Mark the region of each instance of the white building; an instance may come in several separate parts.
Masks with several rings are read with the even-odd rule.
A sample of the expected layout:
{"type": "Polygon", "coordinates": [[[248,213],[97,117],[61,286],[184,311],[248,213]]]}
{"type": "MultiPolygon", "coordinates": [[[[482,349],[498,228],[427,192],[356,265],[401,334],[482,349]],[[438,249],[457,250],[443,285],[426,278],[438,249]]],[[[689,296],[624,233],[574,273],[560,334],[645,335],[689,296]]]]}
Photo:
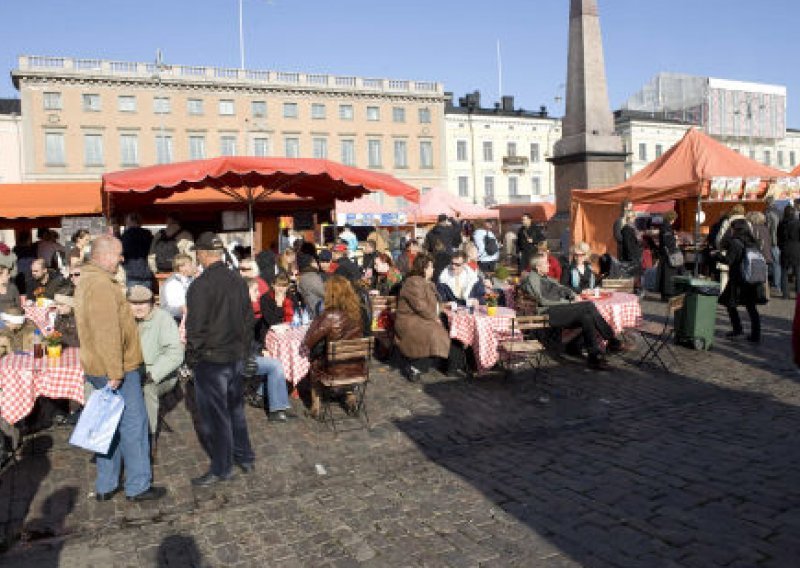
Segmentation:
{"type": "Polygon", "coordinates": [[[0,99],[0,183],[18,183],[22,181],[22,173],[24,169],[24,160],[22,152],[22,132],[20,110],[20,101],[16,99],[0,99]]]}
{"type": "Polygon", "coordinates": [[[553,167],[547,160],[552,154],[553,143],[561,137],[561,120],[547,116],[545,108],[536,113],[514,108],[513,97],[503,97],[503,101],[492,109],[480,108],[480,94],[475,92],[459,100],[459,105],[453,105],[451,100],[445,105],[445,148],[447,167],[448,190],[466,200],[483,205],[551,201],[554,197],[553,167]]]}

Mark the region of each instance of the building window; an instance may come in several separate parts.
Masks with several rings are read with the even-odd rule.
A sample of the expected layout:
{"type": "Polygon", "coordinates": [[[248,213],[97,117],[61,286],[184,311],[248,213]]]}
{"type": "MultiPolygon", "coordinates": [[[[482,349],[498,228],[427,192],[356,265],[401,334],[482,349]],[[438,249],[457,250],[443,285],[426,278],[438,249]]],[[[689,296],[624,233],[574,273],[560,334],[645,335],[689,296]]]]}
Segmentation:
{"type": "Polygon", "coordinates": [[[460,197],[469,197],[469,178],[466,176],[458,176],[458,189],[460,197]]]}
{"type": "Polygon", "coordinates": [[[507,145],[507,156],[510,157],[515,157],[517,154],[517,146],[515,142],[508,142],[507,145]]]}
{"type": "Polygon", "coordinates": [[[483,160],[486,162],[493,162],[493,145],[491,141],[483,141],[483,160]]]}
{"type": "Polygon", "coordinates": [[[398,123],[404,123],[406,119],[405,108],[401,107],[393,107],[392,112],[393,122],[398,123]]]}
{"type": "Polygon", "coordinates": [[[424,124],[431,123],[431,112],[429,108],[419,108],[419,123],[424,124]]]}
{"type": "Polygon", "coordinates": [[[351,139],[342,139],[340,143],[341,145],[341,162],[345,165],[351,166],[355,166],[355,141],[351,139]]]}
{"type": "Polygon", "coordinates": [[[171,112],[171,106],[169,97],[154,97],[154,113],[159,114],[167,114],[171,112]]]}
{"type": "Polygon", "coordinates": [[[251,101],[251,112],[253,117],[257,117],[262,118],[267,116],[267,105],[266,101],[251,101]]]}
{"type": "Polygon", "coordinates": [[[457,148],[456,157],[457,161],[467,161],[467,142],[463,140],[457,140],[457,148]]]}
{"type": "Polygon", "coordinates": [[[640,143],[638,146],[638,157],[639,161],[647,161],[647,147],[645,143],[640,143]]]}
{"type": "Polygon", "coordinates": [[[123,112],[136,112],[136,97],[128,95],[122,95],[118,97],[118,111],[123,112]]]}
{"type": "Polygon", "coordinates": [[[51,166],[56,165],[60,166],[65,164],[65,156],[64,135],[61,133],[45,133],[45,159],[46,165],[51,166]]]}
{"type": "Polygon", "coordinates": [[[173,140],[171,135],[156,135],[156,160],[158,164],[172,163],[173,159],[173,140]]]}
{"type": "Polygon", "coordinates": [[[407,155],[407,142],[404,140],[394,140],[394,168],[408,168],[407,155]]]}
{"type": "Polygon", "coordinates": [[[658,158],[663,154],[663,145],[661,144],[656,144],[655,147],[655,157],[658,158]]]}
{"type": "Polygon", "coordinates": [[[539,143],[530,143],[530,159],[531,163],[536,163],[540,162],[540,147],[539,143]]]}
{"type": "Polygon", "coordinates": [[[380,108],[376,106],[368,106],[366,110],[367,121],[380,121],[380,108]]]}
{"type": "Polygon", "coordinates": [[[286,137],[284,140],[284,151],[285,157],[292,158],[297,158],[300,156],[299,139],[295,137],[286,137]]]}
{"type": "Polygon", "coordinates": [[[328,142],[327,138],[319,137],[313,139],[313,157],[319,159],[327,159],[328,153],[328,142]]]}
{"type": "Polygon", "coordinates": [[[297,103],[283,103],[283,118],[298,118],[298,107],[297,103]]]}
{"type": "Polygon", "coordinates": [[[102,135],[98,134],[84,134],[84,143],[85,165],[90,166],[103,166],[103,146],[102,135]]]}
{"type": "Polygon", "coordinates": [[[509,177],[508,183],[509,193],[510,196],[518,196],[518,177],[509,177]]]}
{"type": "Polygon", "coordinates": [[[237,154],[236,149],[236,135],[223,135],[220,139],[220,155],[225,156],[234,156],[237,154]]]}
{"type": "Polygon", "coordinates": [[[311,111],[312,119],[326,119],[326,108],[325,104],[318,103],[314,103],[311,107],[311,111]]]}
{"type": "Polygon", "coordinates": [[[373,140],[368,140],[368,166],[372,168],[378,168],[382,167],[381,144],[381,140],[371,139],[373,140]]]}
{"type": "Polygon", "coordinates": [[[101,110],[100,98],[100,94],[82,94],[82,102],[83,110],[86,111],[96,112],[101,110]]]}
{"type": "Polygon", "coordinates": [[[204,107],[202,99],[187,99],[187,110],[189,115],[204,115],[204,107]]]}
{"type": "Polygon", "coordinates": [[[771,165],[772,161],[771,155],[771,151],[769,150],[764,150],[764,162],[762,162],[766,165],[771,165]]]}
{"type": "Polygon", "coordinates": [[[234,116],[235,112],[234,100],[227,99],[223,99],[219,101],[219,115],[224,116],[234,116]]]}
{"type": "Polygon", "coordinates": [[[139,162],[138,151],[138,136],[135,134],[120,134],[120,161],[122,166],[138,166],[139,162]]]}
{"type": "Polygon", "coordinates": [[[269,139],[265,137],[257,137],[253,139],[253,155],[257,157],[267,157],[269,154],[269,139]]]}
{"type": "Polygon", "coordinates": [[[339,106],[339,116],[341,120],[353,120],[354,116],[354,110],[352,105],[348,104],[343,104],[339,106]]]}
{"type": "Polygon", "coordinates": [[[485,176],[484,181],[484,195],[487,200],[494,200],[494,176],[485,176]]]}
{"type": "Polygon", "coordinates": [[[541,178],[537,176],[536,176],[532,178],[532,195],[540,195],[541,193],[541,178]]]}
{"type": "Polygon", "coordinates": [[[43,92],[43,102],[44,110],[62,110],[62,100],[60,92],[43,92]]]}
{"type": "Polygon", "coordinates": [[[790,167],[794,167],[796,164],[796,155],[795,151],[790,151],[789,153],[789,157],[790,167]]]}
{"type": "Polygon", "coordinates": [[[434,167],[433,162],[433,152],[432,141],[424,140],[420,142],[420,167],[423,168],[429,169],[434,167]]]}
{"type": "Polygon", "coordinates": [[[756,160],[756,153],[754,149],[750,149],[749,151],[749,155],[750,159],[755,160],[756,160]]]}
{"type": "Polygon", "coordinates": [[[189,156],[191,160],[206,159],[206,143],[205,136],[201,135],[189,135],[189,156]]]}
{"type": "Polygon", "coordinates": [[[778,150],[776,153],[777,162],[777,166],[781,168],[785,167],[784,166],[784,153],[782,150],[778,150]]]}

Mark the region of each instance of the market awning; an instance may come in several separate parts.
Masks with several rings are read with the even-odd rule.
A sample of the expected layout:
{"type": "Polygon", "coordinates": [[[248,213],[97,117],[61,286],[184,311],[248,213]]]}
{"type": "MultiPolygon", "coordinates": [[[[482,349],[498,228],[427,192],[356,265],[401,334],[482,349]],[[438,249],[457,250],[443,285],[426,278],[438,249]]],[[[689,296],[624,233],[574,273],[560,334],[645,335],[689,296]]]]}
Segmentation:
{"type": "Polygon", "coordinates": [[[102,213],[102,205],[101,186],[100,182],[58,182],[54,183],[38,183],[0,184],[0,219],[14,219],[73,216],[86,215],[97,215],[102,213]]]}

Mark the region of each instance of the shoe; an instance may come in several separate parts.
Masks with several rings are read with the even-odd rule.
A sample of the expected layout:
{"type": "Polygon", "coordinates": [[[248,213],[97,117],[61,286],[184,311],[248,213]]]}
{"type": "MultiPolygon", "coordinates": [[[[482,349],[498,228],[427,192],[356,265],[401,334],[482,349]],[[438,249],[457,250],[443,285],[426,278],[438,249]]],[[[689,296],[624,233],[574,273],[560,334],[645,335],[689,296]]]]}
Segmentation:
{"type": "Polygon", "coordinates": [[[410,382],[415,383],[420,382],[422,373],[414,367],[409,365],[403,372],[404,377],[410,382]]]}
{"type": "Polygon", "coordinates": [[[167,493],[167,489],[163,487],[151,486],[150,488],[143,492],[134,496],[128,496],[127,500],[131,502],[135,502],[150,501],[157,500],[163,498],[167,493]]]}
{"type": "Polygon", "coordinates": [[[120,487],[118,487],[113,490],[109,492],[105,493],[96,493],[95,497],[98,502],[104,502],[113,499],[116,494],[120,492],[120,487]]]}
{"type": "Polygon", "coordinates": [[[733,330],[735,331],[730,331],[725,333],[725,337],[730,338],[734,338],[743,335],[743,331],[737,331],[733,330]]]}
{"type": "Polygon", "coordinates": [[[243,462],[236,464],[242,472],[244,474],[249,474],[255,471],[255,462],[243,462]]]}
{"type": "Polygon", "coordinates": [[[593,370],[599,370],[597,371],[607,370],[609,366],[607,361],[601,357],[597,355],[590,355],[588,359],[588,367],[593,370]]]}
{"type": "Polygon", "coordinates": [[[268,412],[268,421],[275,422],[287,422],[288,419],[285,411],[281,410],[280,411],[268,412]]]}
{"type": "Polygon", "coordinates": [[[78,410],[74,412],[73,412],[66,417],[65,419],[65,423],[73,426],[77,424],[81,414],[82,410],[78,410]]]}
{"type": "Polygon", "coordinates": [[[225,476],[219,476],[215,475],[209,471],[205,474],[199,477],[191,479],[191,484],[198,487],[206,487],[216,485],[216,484],[231,480],[233,478],[233,474],[231,473],[225,476]]]}
{"type": "Polygon", "coordinates": [[[747,341],[755,343],[760,343],[760,336],[755,336],[751,334],[746,337],[746,339],[747,341]]]}
{"type": "Polygon", "coordinates": [[[624,351],[625,349],[623,342],[617,339],[611,339],[608,343],[608,351],[611,353],[619,353],[624,351]]]}
{"type": "Polygon", "coordinates": [[[251,407],[259,409],[264,409],[264,396],[256,394],[252,394],[247,396],[247,402],[251,407]]]}

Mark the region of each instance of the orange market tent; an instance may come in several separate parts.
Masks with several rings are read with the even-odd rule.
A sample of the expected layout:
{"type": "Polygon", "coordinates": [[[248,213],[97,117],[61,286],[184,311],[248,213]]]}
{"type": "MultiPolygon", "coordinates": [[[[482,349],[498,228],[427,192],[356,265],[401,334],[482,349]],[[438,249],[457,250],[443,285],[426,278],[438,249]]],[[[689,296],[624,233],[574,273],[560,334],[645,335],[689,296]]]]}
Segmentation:
{"type": "Polygon", "coordinates": [[[0,184],[0,219],[14,220],[19,219],[25,219],[58,218],[66,216],[95,215],[102,214],[101,182],[77,182],[0,184]]]}
{"type": "Polygon", "coordinates": [[[789,174],[792,176],[796,177],[800,177],[800,165],[799,165],[789,174]]]}
{"type": "MultiPolygon", "coordinates": [[[[660,157],[622,184],[614,187],[601,189],[573,190],[571,208],[572,242],[586,241],[594,252],[601,253],[613,248],[613,225],[620,213],[620,205],[624,199],[629,199],[635,204],[650,204],[671,201],[695,201],[708,196],[712,178],[728,177],[733,178],[757,177],[761,179],[757,197],[762,197],[765,193],[770,180],[786,175],[785,173],[745,157],[696,129],[690,129],[681,140],[660,157]]],[[[679,217],[694,216],[695,208],[684,208],[679,213],[679,217]]],[[[682,218],[684,228],[693,227],[693,221],[688,223],[682,218]]],[[[723,202],[729,208],[733,202],[723,202]]]]}
{"type": "Polygon", "coordinates": [[[466,202],[443,188],[434,188],[420,196],[419,205],[408,209],[410,219],[418,223],[435,222],[439,214],[444,214],[454,217],[473,220],[482,219],[497,219],[499,215],[498,211],[485,208],[479,205],[466,202]]]}

